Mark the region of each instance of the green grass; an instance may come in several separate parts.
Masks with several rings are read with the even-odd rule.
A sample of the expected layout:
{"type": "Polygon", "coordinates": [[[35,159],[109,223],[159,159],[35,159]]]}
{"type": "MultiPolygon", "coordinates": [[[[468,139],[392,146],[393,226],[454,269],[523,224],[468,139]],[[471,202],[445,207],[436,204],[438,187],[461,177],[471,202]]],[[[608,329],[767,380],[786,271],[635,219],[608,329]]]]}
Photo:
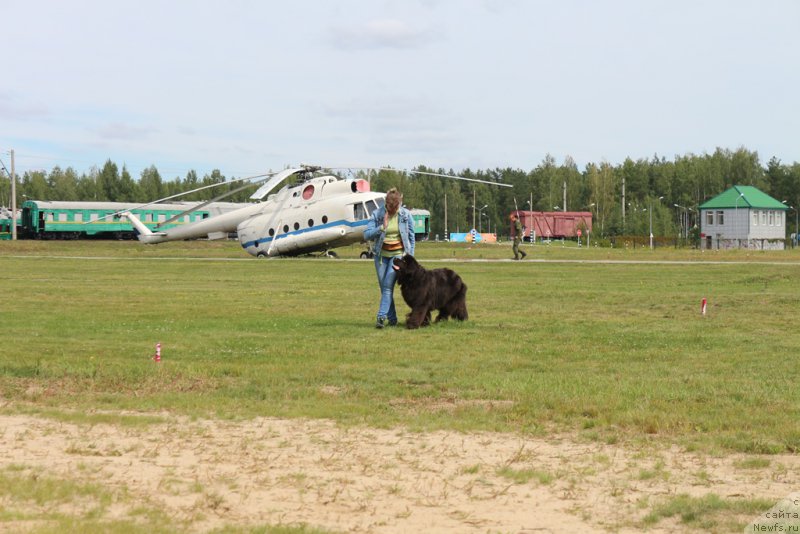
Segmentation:
{"type": "MultiPolygon", "coordinates": [[[[313,259],[254,260],[242,252],[238,244],[194,242],[145,247],[136,243],[2,242],[0,246],[3,298],[0,363],[0,396],[9,402],[4,410],[101,414],[107,411],[169,411],[191,415],[242,418],[257,416],[332,418],[345,424],[404,425],[419,429],[495,430],[537,433],[568,431],[608,443],[624,440],[660,440],[697,448],[771,454],[800,449],[800,392],[795,358],[800,339],[795,318],[800,292],[800,251],[708,253],[696,251],[533,248],[530,259],[612,260],[608,263],[553,262],[445,263],[430,260],[510,257],[510,247],[421,243],[416,254],[429,267],[452,266],[468,283],[469,322],[437,325],[424,330],[373,329],[378,293],[372,262],[313,259]],[[686,263],[612,263],[617,260],[649,261],[673,258],[686,263]],[[162,342],[162,363],[151,361],[156,342],[162,342]],[[708,298],[708,315],[700,316],[700,300],[708,298]],[[727,264],[696,263],[707,258],[727,264]]],[[[342,256],[356,258],[361,247],[342,248],[342,256]]],[[[400,314],[407,309],[396,292],[400,314]]]]}
{"type": "Polygon", "coordinates": [[[774,502],[762,499],[726,499],[714,494],[708,494],[702,497],[693,497],[686,494],[681,494],[670,498],[659,504],[644,518],[644,525],[652,526],[667,518],[678,518],[682,524],[706,531],[715,532],[739,532],[760,513],[771,508],[774,502]]]}
{"type": "MultiPolygon", "coordinates": [[[[121,490],[111,491],[97,484],[79,482],[51,477],[37,470],[20,465],[7,465],[0,473],[0,530],[27,532],[38,534],[59,533],[111,532],[119,534],[161,532],[193,532],[188,522],[171,517],[161,509],[160,503],[146,502],[121,490]],[[112,506],[121,504],[126,511],[122,518],[119,510],[111,510],[112,506]]],[[[300,525],[261,525],[252,527],[226,526],[212,531],[216,534],[323,534],[331,531],[300,525]]],[[[203,506],[210,507],[207,501],[203,506]]]]}
{"type": "Polygon", "coordinates": [[[498,470],[497,474],[504,477],[517,484],[525,484],[532,480],[536,480],[540,484],[545,485],[550,483],[554,480],[554,476],[550,473],[542,471],[530,469],[516,469],[506,466],[498,470]]]}

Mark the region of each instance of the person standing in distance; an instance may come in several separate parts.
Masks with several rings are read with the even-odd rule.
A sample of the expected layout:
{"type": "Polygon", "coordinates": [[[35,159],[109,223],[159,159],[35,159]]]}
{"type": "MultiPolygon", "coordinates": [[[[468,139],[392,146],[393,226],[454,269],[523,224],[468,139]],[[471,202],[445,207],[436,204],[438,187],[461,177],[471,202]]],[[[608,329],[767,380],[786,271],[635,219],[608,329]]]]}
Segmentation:
{"type": "Polygon", "coordinates": [[[519,260],[521,255],[523,260],[527,256],[526,252],[518,248],[524,236],[524,229],[520,220],[516,213],[512,213],[510,217],[514,230],[513,244],[512,248],[514,255],[514,260],[519,260]]]}
{"type": "Polygon", "coordinates": [[[379,284],[381,296],[376,322],[376,328],[382,328],[386,325],[395,326],[398,322],[393,295],[397,274],[393,267],[394,258],[402,257],[405,253],[414,256],[415,238],[412,216],[407,208],[401,206],[403,196],[395,187],[387,192],[384,205],[374,211],[363,234],[366,241],[374,241],[373,249],[376,272],[379,284]]]}

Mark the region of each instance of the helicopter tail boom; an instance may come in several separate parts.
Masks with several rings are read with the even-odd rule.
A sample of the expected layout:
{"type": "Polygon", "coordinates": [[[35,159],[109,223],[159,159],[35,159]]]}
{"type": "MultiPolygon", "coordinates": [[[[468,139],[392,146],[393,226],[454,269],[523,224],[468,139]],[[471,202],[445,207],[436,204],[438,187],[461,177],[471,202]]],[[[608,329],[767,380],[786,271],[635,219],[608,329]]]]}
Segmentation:
{"type": "Polygon", "coordinates": [[[120,214],[120,216],[128,218],[132,225],[137,230],[137,237],[140,242],[151,244],[154,243],[159,243],[165,241],[166,234],[163,232],[153,232],[136,216],[127,211],[120,214]]]}

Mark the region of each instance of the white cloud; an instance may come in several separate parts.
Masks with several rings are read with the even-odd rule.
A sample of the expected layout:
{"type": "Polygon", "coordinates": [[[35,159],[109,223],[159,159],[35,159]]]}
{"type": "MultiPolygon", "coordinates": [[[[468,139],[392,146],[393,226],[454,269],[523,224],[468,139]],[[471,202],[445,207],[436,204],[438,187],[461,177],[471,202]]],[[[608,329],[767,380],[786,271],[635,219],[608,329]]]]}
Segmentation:
{"type": "Polygon", "coordinates": [[[413,49],[425,46],[433,42],[438,38],[436,32],[428,28],[416,27],[397,19],[378,19],[369,21],[357,26],[340,27],[331,29],[331,41],[337,48],[349,50],[398,49],[413,49]]]}
{"type": "Polygon", "coordinates": [[[157,130],[151,127],[139,127],[124,123],[118,122],[113,122],[102,125],[93,131],[101,138],[105,139],[124,140],[128,141],[133,140],[142,140],[147,138],[157,130]]]}
{"type": "Polygon", "coordinates": [[[0,118],[6,120],[14,120],[27,121],[45,118],[50,115],[50,111],[45,105],[26,102],[15,95],[7,92],[0,92],[0,118]]]}

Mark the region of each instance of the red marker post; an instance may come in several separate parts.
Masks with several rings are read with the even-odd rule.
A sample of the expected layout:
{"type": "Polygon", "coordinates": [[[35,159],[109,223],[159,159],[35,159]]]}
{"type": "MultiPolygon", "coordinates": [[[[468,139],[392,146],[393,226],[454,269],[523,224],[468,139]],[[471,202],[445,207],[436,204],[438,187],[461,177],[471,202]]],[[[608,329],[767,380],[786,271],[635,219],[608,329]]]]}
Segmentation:
{"type": "Polygon", "coordinates": [[[706,298],[702,298],[701,305],[701,315],[706,316],[707,300],[706,298]]]}
{"type": "Polygon", "coordinates": [[[160,342],[156,344],[156,351],[154,356],[153,359],[156,363],[161,361],[161,344],[160,342]]]}

